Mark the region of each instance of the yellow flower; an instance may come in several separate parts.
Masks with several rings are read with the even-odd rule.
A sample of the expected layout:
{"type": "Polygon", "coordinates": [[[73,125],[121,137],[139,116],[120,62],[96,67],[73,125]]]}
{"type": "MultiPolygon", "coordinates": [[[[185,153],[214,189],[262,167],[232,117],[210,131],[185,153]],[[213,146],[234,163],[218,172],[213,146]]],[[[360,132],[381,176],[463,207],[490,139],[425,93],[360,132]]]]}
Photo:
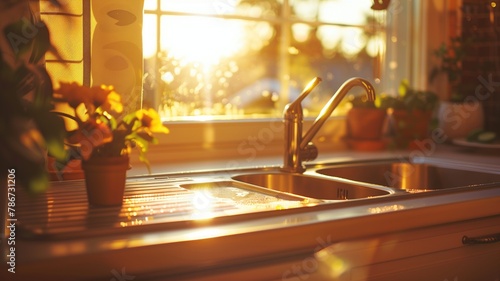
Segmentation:
{"type": "Polygon", "coordinates": [[[141,121],[141,127],[143,127],[148,128],[151,132],[158,133],[169,133],[169,132],[168,128],[164,126],[162,122],[158,113],[154,109],[150,108],[148,109],[143,109],[139,110],[136,112],[136,116],[139,121],[141,121]]]}
{"type": "Polygon", "coordinates": [[[118,121],[118,113],[122,113],[124,109],[119,93],[115,91],[113,86],[104,85],[91,87],[82,86],[75,83],[60,83],[60,88],[55,91],[55,98],[67,102],[75,109],[74,115],[60,113],[60,114],[76,121],[79,126],[76,130],[69,132],[67,140],[72,145],[79,146],[81,157],[86,160],[90,157],[97,157],[118,156],[129,152],[132,147],[140,147],[139,159],[148,164],[145,154],[150,144],[157,144],[158,140],[153,133],[169,133],[169,129],[162,124],[159,114],[153,109],[143,109],[128,114],[118,121]]]}
{"type": "Polygon", "coordinates": [[[92,97],[93,102],[96,107],[101,107],[103,111],[113,111],[120,114],[123,110],[123,106],[121,102],[121,96],[115,91],[113,86],[102,85],[99,87],[94,87],[90,88],[90,93],[92,97]]]}
{"type": "Polygon", "coordinates": [[[113,90],[114,91],[111,91],[107,97],[107,100],[104,106],[102,107],[106,106],[108,108],[107,110],[113,111],[117,113],[121,113],[123,110],[123,106],[121,102],[121,97],[118,93],[113,90]]]}

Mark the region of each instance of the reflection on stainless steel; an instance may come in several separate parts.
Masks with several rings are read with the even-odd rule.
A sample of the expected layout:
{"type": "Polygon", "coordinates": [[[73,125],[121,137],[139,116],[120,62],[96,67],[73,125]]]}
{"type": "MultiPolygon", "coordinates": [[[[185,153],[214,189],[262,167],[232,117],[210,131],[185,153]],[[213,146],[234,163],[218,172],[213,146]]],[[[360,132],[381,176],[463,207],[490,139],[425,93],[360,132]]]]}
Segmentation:
{"type": "Polygon", "coordinates": [[[287,172],[301,173],[306,170],[302,163],[304,161],[314,160],[317,156],[317,149],[311,141],[316,134],[345,96],[353,87],[360,86],[365,90],[368,100],[375,100],[375,91],[372,85],[366,80],[359,78],[352,78],[344,82],[323,108],[311,127],[303,136],[302,132],[303,112],[301,102],[322,79],[316,77],[308,84],[300,96],[293,102],[287,105],[284,112],[285,132],[284,141],[285,149],[283,170],[287,172]]]}
{"type": "Polygon", "coordinates": [[[394,204],[392,205],[384,205],[371,208],[368,208],[368,212],[373,214],[384,213],[388,212],[397,211],[405,209],[406,208],[402,205],[398,204],[394,204]]]}
{"type": "Polygon", "coordinates": [[[470,186],[491,183],[500,182],[500,174],[487,173],[456,169],[428,164],[396,161],[385,161],[376,163],[363,163],[334,166],[317,170],[317,172],[324,175],[338,177],[351,180],[396,188],[405,190],[410,193],[413,193],[443,189],[470,186]]]}
{"type": "MultiPolygon", "coordinates": [[[[32,197],[22,194],[17,202],[21,233],[25,236],[37,236],[51,238],[86,236],[99,235],[105,233],[122,233],[142,227],[149,230],[165,227],[165,223],[212,219],[216,217],[265,211],[279,210],[313,205],[318,203],[311,203],[303,198],[290,196],[284,194],[258,193],[255,188],[241,189],[241,185],[234,186],[228,181],[225,186],[205,182],[203,186],[212,188],[203,190],[195,187],[201,186],[192,179],[183,177],[177,178],[173,177],[166,179],[129,180],[126,187],[123,205],[118,207],[93,208],[88,206],[84,181],[58,182],[53,182],[45,194],[38,197],[32,197]],[[192,187],[192,190],[181,187],[192,187]]],[[[207,177],[197,178],[198,181],[207,177]]]]}
{"type": "Polygon", "coordinates": [[[334,181],[327,179],[299,174],[283,173],[258,173],[254,174],[244,174],[232,177],[235,180],[275,190],[312,198],[324,200],[342,200],[367,198],[388,195],[393,192],[389,189],[374,187],[369,187],[354,185],[347,183],[334,181]]]}
{"type": "Polygon", "coordinates": [[[250,210],[278,210],[304,206],[309,203],[309,200],[297,196],[282,194],[251,186],[229,181],[223,181],[219,182],[209,182],[203,183],[182,185],[182,187],[193,191],[200,198],[199,201],[205,204],[216,200],[223,201],[236,206],[241,209],[250,210]]]}
{"type": "MultiPolygon", "coordinates": [[[[246,218],[266,216],[275,217],[274,211],[288,209],[282,212],[301,212],[303,207],[321,206],[347,200],[377,198],[383,201],[385,197],[401,195],[409,196],[404,190],[411,192],[459,187],[478,188],[481,183],[496,186],[500,185],[500,175],[448,168],[429,164],[404,162],[395,159],[360,163],[310,165],[306,174],[282,172],[279,168],[257,168],[245,170],[198,173],[186,173],[160,178],[140,177],[128,179],[122,207],[93,208],[88,206],[84,181],[53,182],[47,192],[37,197],[28,196],[21,188],[16,205],[18,220],[19,237],[67,238],[128,233],[135,231],[155,231],[186,226],[186,221],[205,220],[217,221],[244,214],[246,218]]],[[[371,213],[380,213],[396,211],[404,209],[404,204],[385,203],[363,211],[371,213]]]]}

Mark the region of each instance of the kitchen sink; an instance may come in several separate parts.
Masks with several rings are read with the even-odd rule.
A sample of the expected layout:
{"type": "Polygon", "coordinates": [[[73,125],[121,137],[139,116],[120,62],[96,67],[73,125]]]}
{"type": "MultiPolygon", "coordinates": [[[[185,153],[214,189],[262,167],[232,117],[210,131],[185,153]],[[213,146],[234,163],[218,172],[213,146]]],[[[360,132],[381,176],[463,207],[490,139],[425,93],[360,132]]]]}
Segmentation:
{"type": "Polygon", "coordinates": [[[389,188],[379,187],[370,187],[331,180],[326,178],[307,175],[277,172],[267,172],[265,173],[244,174],[231,177],[232,179],[238,181],[274,190],[321,200],[339,200],[358,199],[375,197],[393,194],[395,192],[389,188]]]}
{"type": "Polygon", "coordinates": [[[390,161],[389,162],[375,163],[347,164],[315,170],[319,174],[361,182],[385,186],[405,190],[409,192],[418,192],[469,186],[500,182],[500,174],[487,173],[439,166],[423,163],[398,162],[390,161]]]}

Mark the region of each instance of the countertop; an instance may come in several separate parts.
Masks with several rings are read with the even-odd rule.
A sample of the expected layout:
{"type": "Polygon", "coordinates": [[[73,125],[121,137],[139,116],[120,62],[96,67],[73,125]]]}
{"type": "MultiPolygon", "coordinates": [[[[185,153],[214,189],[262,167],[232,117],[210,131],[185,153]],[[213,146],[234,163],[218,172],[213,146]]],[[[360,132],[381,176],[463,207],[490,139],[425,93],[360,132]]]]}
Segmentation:
{"type": "MultiPolygon", "coordinates": [[[[454,145],[439,145],[432,144],[428,145],[423,145],[419,148],[412,150],[394,150],[372,151],[368,152],[364,151],[355,151],[351,150],[319,152],[318,158],[312,162],[321,162],[334,163],[358,160],[366,160],[386,158],[405,159],[409,157],[425,157],[429,159],[437,159],[453,165],[464,165],[471,166],[470,163],[474,163],[478,169],[487,169],[483,171],[500,171],[500,149],[480,149],[472,147],[465,147],[454,145]]],[[[192,162],[182,162],[178,161],[174,163],[167,162],[161,163],[153,163],[152,168],[152,173],[167,173],[198,170],[239,169],[258,167],[279,166],[283,165],[283,156],[279,154],[278,155],[262,156],[249,159],[242,156],[235,155],[229,159],[216,159],[208,161],[192,162]]],[[[136,160],[128,174],[134,176],[147,175],[148,171],[145,165],[136,160]]]]}
{"type": "MultiPolygon", "coordinates": [[[[153,279],[157,276],[183,276],[187,278],[193,274],[226,269],[237,270],[271,260],[303,259],[327,245],[322,244],[399,232],[425,227],[483,218],[500,216],[500,186],[487,186],[475,189],[445,190],[394,197],[385,197],[318,205],[296,209],[275,211],[246,215],[238,219],[238,215],[226,217],[186,221],[173,227],[157,228],[147,232],[124,232],[119,234],[59,239],[32,239],[19,237],[16,242],[17,278],[33,278],[37,280],[66,280],[67,276],[72,276],[74,281],[98,278],[109,281],[118,272],[126,271],[130,276],[140,276],[153,279]]],[[[386,158],[405,159],[409,157],[424,157],[431,163],[444,163],[453,167],[466,167],[480,171],[500,173],[500,158],[497,154],[453,146],[440,146],[439,148],[408,151],[356,152],[349,151],[323,154],[315,161],[332,163],[386,158]]],[[[281,158],[269,157],[247,162],[236,159],[171,165],[154,165],[154,173],[172,173],[190,170],[219,170],[228,168],[267,167],[281,165],[281,158]]],[[[132,170],[131,175],[141,175],[145,170],[132,170]]],[[[2,275],[7,271],[2,269],[2,275]]]]}

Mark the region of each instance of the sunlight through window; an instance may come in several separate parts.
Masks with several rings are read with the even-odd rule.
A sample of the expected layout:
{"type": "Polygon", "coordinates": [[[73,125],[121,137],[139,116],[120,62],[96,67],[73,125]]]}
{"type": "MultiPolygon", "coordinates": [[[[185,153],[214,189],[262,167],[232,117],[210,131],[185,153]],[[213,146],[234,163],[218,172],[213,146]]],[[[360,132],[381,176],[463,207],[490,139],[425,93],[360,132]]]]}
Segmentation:
{"type": "Polygon", "coordinates": [[[145,69],[145,101],[147,105],[157,107],[164,120],[204,120],[271,117],[281,117],[284,105],[296,97],[307,82],[314,76],[321,76],[324,82],[304,102],[305,114],[317,112],[322,104],[343,81],[356,75],[369,79],[373,78],[373,59],[385,51],[385,21],[370,9],[372,0],[359,1],[339,0],[318,1],[314,0],[276,0],[272,1],[240,0],[145,0],[143,28],[145,69]]]}

